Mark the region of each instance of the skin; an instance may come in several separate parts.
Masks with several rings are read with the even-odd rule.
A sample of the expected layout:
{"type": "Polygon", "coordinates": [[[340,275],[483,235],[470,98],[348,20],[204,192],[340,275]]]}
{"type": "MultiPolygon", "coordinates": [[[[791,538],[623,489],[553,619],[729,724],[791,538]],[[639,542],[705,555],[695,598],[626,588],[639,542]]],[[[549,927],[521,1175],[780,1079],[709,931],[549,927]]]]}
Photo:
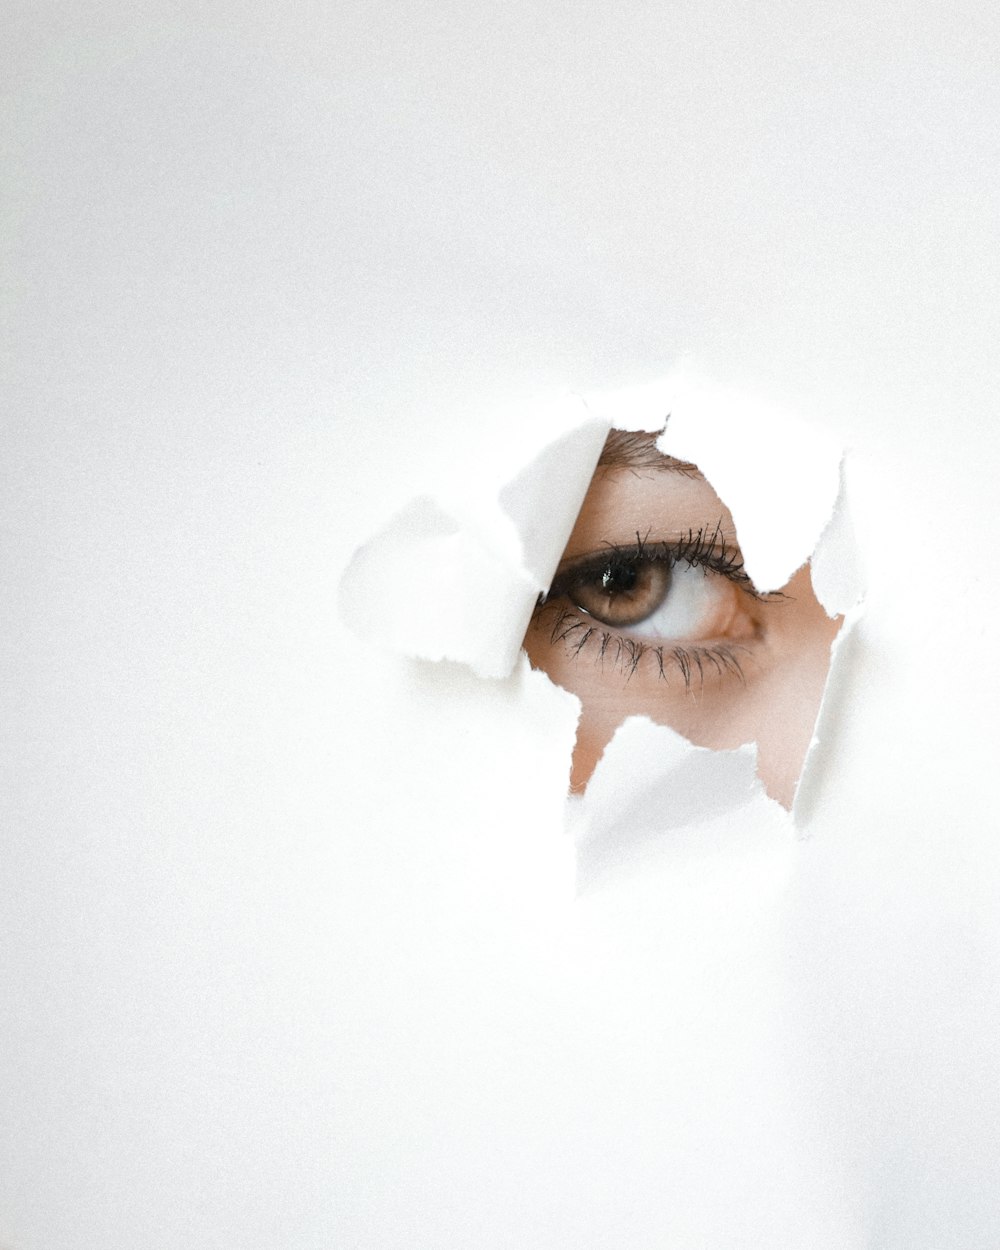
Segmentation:
{"type": "MultiPolygon", "coordinates": [[[[614,661],[618,636],[635,637],[635,630],[598,622],[564,597],[538,608],[523,643],[532,664],[581,699],[583,709],[572,763],[571,790],[582,792],[616,728],[629,715],[643,715],[672,728],[699,746],[726,750],[754,740],[758,745],[758,772],[769,795],[790,809],[811,737],[829,668],[830,648],[844,618],[829,618],[813,592],[808,564],[792,576],[781,597],[757,599],[716,571],[708,571],[714,606],[693,636],[660,640],[668,657],[674,644],[704,656],[701,674],[695,667],[687,685],[678,666],[667,661],[662,677],[655,656],[647,651],[632,674],[614,661]],[[553,639],[553,626],[578,619],[595,628],[591,639],[577,655],[573,646],[587,630],[578,628],[564,640],[553,639]],[[707,653],[724,647],[737,657],[742,674],[717,670],[707,653]],[[600,658],[600,637],[610,631],[613,640],[600,658]]],[[[671,542],[703,527],[711,531],[719,522],[727,548],[738,547],[732,516],[708,482],[693,468],[664,460],[658,467],[604,466],[597,470],[564,554],[561,570],[579,558],[606,551],[609,544],[634,545],[637,534],[657,542],[671,542]]]]}

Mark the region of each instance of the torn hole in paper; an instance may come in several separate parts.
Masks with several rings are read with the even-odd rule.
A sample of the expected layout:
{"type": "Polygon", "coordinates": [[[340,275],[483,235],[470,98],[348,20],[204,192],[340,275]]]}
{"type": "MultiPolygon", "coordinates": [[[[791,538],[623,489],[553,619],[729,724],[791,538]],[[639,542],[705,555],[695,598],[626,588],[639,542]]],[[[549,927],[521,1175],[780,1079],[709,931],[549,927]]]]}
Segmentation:
{"type": "MultiPolygon", "coordinates": [[[[416,500],[356,555],[340,586],[343,615],[359,633],[409,655],[460,661],[484,678],[504,678],[514,667],[522,644],[533,666],[580,700],[581,716],[572,757],[570,792],[585,795],[587,837],[608,822],[598,796],[610,786],[628,786],[663,824],[667,789],[690,820],[684,797],[699,791],[685,771],[705,772],[705,750],[732,753],[733,775],[745,779],[747,759],[767,794],[790,810],[811,747],[835,640],[860,593],[841,475],[841,450],[812,428],[727,392],[674,380],[577,404],[562,435],[548,442],[515,478],[469,504],[416,500]],[[673,747],[645,750],[642,763],[651,784],[638,786],[611,745],[635,719],[671,730],[673,747]],[[409,603],[404,629],[384,602],[386,586],[409,603]]],[[[741,783],[713,791],[735,807],[761,790],[741,783]]]]}
{"type": "MultiPolygon", "coordinates": [[[[524,643],[533,664],[582,700],[582,715],[573,760],[571,790],[583,792],[620,724],[633,715],[670,727],[695,746],[727,751],[755,742],[758,772],[768,795],[790,809],[810,746],[829,667],[831,647],[844,621],[839,609],[831,615],[817,596],[809,560],[830,520],[840,483],[838,451],[793,423],[772,419],[729,398],[701,394],[675,403],[662,434],[610,432],[549,592],[536,609],[524,643]],[[739,521],[715,487],[716,481],[739,503],[739,521]]],[[[827,551],[821,564],[822,588],[833,598],[844,593],[829,566],[837,560],[827,551]]]]}

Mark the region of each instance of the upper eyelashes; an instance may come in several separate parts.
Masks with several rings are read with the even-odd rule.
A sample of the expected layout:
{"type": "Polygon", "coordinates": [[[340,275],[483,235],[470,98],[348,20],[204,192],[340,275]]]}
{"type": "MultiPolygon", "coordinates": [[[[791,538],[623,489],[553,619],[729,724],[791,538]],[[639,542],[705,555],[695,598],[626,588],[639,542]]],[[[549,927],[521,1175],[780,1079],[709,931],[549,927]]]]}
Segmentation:
{"type": "Polygon", "coordinates": [[[671,540],[650,542],[648,530],[645,538],[637,532],[635,544],[623,545],[606,543],[603,551],[567,562],[559,570],[544,600],[559,597],[574,580],[582,576],[615,571],[653,561],[664,561],[673,564],[685,563],[690,567],[702,567],[722,574],[738,584],[749,594],[760,598],[744,568],[742,555],[737,544],[726,540],[720,523],[714,526],[688,530],[687,534],[671,540]]]}

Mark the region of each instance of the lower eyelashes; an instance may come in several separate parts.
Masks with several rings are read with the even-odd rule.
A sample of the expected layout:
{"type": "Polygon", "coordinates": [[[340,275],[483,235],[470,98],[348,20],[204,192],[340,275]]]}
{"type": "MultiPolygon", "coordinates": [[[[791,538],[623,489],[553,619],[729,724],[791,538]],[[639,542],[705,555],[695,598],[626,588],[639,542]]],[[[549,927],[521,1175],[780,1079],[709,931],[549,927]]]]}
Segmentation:
{"type": "Polygon", "coordinates": [[[570,658],[591,661],[603,671],[618,672],[628,681],[642,668],[665,682],[679,677],[686,688],[704,688],[706,682],[732,679],[742,684],[746,682],[744,667],[752,653],[748,638],[740,641],[723,639],[700,642],[643,639],[612,629],[572,607],[550,601],[536,608],[532,623],[532,629],[543,630],[548,628],[550,646],[563,646],[570,658]]]}

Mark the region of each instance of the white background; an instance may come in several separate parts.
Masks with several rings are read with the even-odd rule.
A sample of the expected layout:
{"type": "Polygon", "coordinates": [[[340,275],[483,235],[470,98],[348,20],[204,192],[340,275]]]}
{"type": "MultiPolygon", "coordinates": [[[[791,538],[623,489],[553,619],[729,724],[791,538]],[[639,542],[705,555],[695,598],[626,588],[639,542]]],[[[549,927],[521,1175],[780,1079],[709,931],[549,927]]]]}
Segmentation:
{"type": "Polygon", "coordinates": [[[12,1250],[394,1247],[993,1247],[1000,1243],[997,1061],[997,546],[998,26],[991,6],[978,3],[454,4],[8,3],[4,15],[3,753],[0,1242],[12,1250]],[[353,548],[431,479],[515,465],[531,423],[497,415],[527,395],[641,382],[684,360],[818,421],[852,448],[852,490],[871,599],[834,706],[805,842],[766,817],[673,833],[570,898],[560,828],[565,743],[539,702],[527,718],[513,689],[383,658],[337,624],[335,583],[353,548]]]}

